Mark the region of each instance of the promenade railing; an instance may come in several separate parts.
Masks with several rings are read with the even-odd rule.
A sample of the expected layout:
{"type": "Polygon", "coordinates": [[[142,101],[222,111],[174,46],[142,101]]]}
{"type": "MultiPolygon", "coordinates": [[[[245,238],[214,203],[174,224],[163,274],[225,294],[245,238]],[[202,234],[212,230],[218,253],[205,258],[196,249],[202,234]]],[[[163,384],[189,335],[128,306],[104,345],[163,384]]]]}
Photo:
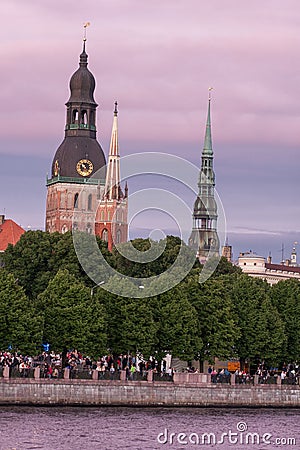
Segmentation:
{"type": "Polygon", "coordinates": [[[259,375],[258,378],[258,384],[269,384],[267,385],[274,384],[278,384],[278,379],[279,381],[278,375],[269,375],[263,376],[265,375],[259,375]]]}
{"type": "Polygon", "coordinates": [[[16,366],[14,367],[10,367],[9,374],[11,378],[34,378],[34,371],[35,369],[31,367],[27,368],[23,368],[16,366]]]}
{"type": "Polygon", "coordinates": [[[107,371],[96,371],[98,375],[97,379],[100,381],[103,380],[120,380],[120,371],[113,371],[115,372],[107,371]]]}
{"type": "Polygon", "coordinates": [[[91,379],[93,378],[93,374],[92,370],[88,368],[76,367],[71,369],[70,368],[69,377],[71,379],[83,379],[81,380],[87,379],[91,379]]]}
{"type": "Polygon", "coordinates": [[[211,382],[213,383],[230,384],[231,384],[231,374],[212,374],[211,377],[211,382]]]}
{"type": "Polygon", "coordinates": [[[161,373],[151,370],[140,372],[139,371],[131,372],[127,370],[118,370],[112,371],[108,370],[102,371],[95,370],[90,367],[77,366],[72,369],[57,367],[57,371],[52,374],[48,373],[47,365],[40,364],[34,367],[24,368],[16,366],[12,367],[6,366],[0,366],[0,378],[5,379],[42,379],[53,380],[57,379],[74,380],[90,380],[97,381],[146,382],[150,383],[155,382],[162,382],[178,384],[195,384],[201,386],[210,384],[217,385],[227,385],[232,384],[241,386],[246,385],[255,386],[260,385],[273,386],[299,386],[300,382],[300,377],[297,375],[288,375],[282,380],[280,374],[268,375],[257,375],[251,376],[248,374],[235,375],[237,374],[213,374],[213,375],[201,373],[181,372],[175,372],[171,375],[163,372],[161,373]]]}
{"type": "Polygon", "coordinates": [[[173,382],[173,375],[172,375],[165,373],[153,373],[153,381],[160,382],[173,382]]]}
{"type": "Polygon", "coordinates": [[[281,380],[281,384],[284,385],[295,385],[300,384],[300,377],[292,376],[288,376],[290,377],[285,377],[285,378],[281,380]]]}

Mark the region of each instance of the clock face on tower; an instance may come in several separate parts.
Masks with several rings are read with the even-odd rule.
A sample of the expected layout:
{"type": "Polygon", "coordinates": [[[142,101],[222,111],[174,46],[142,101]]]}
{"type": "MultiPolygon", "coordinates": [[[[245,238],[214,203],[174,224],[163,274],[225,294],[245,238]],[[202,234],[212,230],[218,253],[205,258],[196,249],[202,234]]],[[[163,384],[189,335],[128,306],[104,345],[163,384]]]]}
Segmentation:
{"type": "Polygon", "coordinates": [[[93,170],[93,166],[92,162],[87,159],[82,159],[77,163],[76,168],[77,172],[82,176],[87,176],[91,174],[93,170]]]}

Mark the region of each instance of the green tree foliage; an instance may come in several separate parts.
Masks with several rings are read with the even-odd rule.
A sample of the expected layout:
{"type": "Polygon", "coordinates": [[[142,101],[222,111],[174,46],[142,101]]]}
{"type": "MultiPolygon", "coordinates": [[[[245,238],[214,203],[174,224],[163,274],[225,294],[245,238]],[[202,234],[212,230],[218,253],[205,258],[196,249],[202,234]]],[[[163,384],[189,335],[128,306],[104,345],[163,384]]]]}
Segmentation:
{"type": "Polygon", "coordinates": [[[154,321],[151,308],[145,299],[132,299],[129,301],[125,302],[121,305],[120,318],[122,324],[120,336],[120,343],[122,343],[123,352],[128,351],[128,350],[134,353],[137,351],[143,354],[146,359],[152,354],[154,354],[157,341],[157,325],[154,321]]]}
{"type": "Polygon", "coordinates": [[[167,351],[172,354],[173,357],[177,357],[183,360],[188,361],[193,359],[195,354],[201,351],[203,345],[201,337],[199,333],[199,322],[196,310],[187,299],[187,293],[182,292],[181,288],[175,288],[160,296],[160,300],[162,304],[160,321],[159,340],[159,347],[162,352],[167,351]]]}
{"type": "Polygon", "coordinates": [[[173,265],[179,255],[178,265],[183,267],[187,264],[197,264],[194,254],[189,247],[188,247],[182,242],[180,238],[172,236],[167,236],[163,241],[155,242],[148,239],[138,239],[122,244],[117,247],[121,250],[120,254],[116,248],[113,252],[115,259],[116,269],[121,273],[125,275],[140,278],[154,276],[163,273],[173,265]],[[135,248],[141,254],[140,257],[143,261],[143,253],[147,253],[149,256],[149,262],[140,262],[135,258],[140,258],[135,251],[135,248]],[[128,255],[129,259],[127,259],[124,255],[128,255]]]}
{"type": "Polygon", "coordinates": [[[76,348],[87,353],[93,357],[105,353],[107,348],[106,321],[105,311],[102,305],[95,301],[90,294],[90,289],[87,288],[66,270],[60,270],[50,282],[47,288],[38,298],[38,305],[41,311],[44,311],[44,334],[43,338],[45,342],[49,342],[52,349],[56,351],[63,351],[65,348],[70,349],[76,348]]]}
{"type": "Polygon", "coordinates": [[[240,330],[235,321],[234,316],[234,309],[230,294],[230,284],[227,277],[222,277],[207,280],[205,283],[199,285],[198,276],[194,276],[186,282],[185,288],[187,291],[188,299],[197,312],[200,330],[200,334],[203,344],[202,350],[195,357],[202,362],[206,359],[212,361],[215,357],[222,358],[228,358],[234,356],[234,348],[236,340],[239,338],[240,330]]]}
{"type": "Polygon", "coordinates": [[[286,341],[284,322],[281,318],[276,307],[272,303],[268,295],[267,297],[262,299],[258,313],[258,327],[261,332],[261,340],[256,342],[256,350],[260,360],[264,360],[271,365],[277,365],[285,351],[286,341]]]}
{"type": "MultiPolygon", "coordinates": [[[[97,301],[103,305],[107,314],[107,323],[108,345],[109,350],[114,354],[126,353],[130,351],[134,353],[141,352],[146,358],[155,352],[157,344],[157,335],[158,325],[155,320],[152,310],[151,303],[151,299],[143,298],[143,299],[118,296],[110,293],[103,289],[99,288],[95,294],[97,301]]],[[[121,282],[125,290],[132,292],[132,289],[139,289],[125,280],[121,282]]]]}
{"type": "Polygon", "coordinates": [[[0,314],[1,318],[0,337],[0,349],[7,349],[10,345],[14,351],[18,350],[26,354],[37,354],[40,350],[42,341],[43,319],[42,314],[37,314],[33,304],[28,299],[22,287],[18,285],[18,281],[13,276],[2,269],[0,272],[0,314]]]}
{"type": "Polygon", "coordinates": [[[237,352],[243,363],[246,358],[255,359],[258,355],[258,343],[261,347],[264,332],[263,327],[263,322],[259,318],[260,303],[267,297],[269,288],[267,284],[260,279],[252,278],[246,275],[241,275],[240,277],[232,278],[232,298],[234,306],[235,318],[240,331],[240,336],[235,343],[237,352]]]}
{"type": "Polygon", "coordinates": [[[2,322],[0,346],[12,345],[24,351],[37,352],[43,336],[58,351],[66,347],[77,347],[93,356],[106,352],[107,347],[116,353],[139,350],[147,355],[154,351],[160,358],[167,349],[180,358],[187,359],[195,355],[200,359],[226,358],[239,355],[242,362],[246,359],[264,359],[272,364],[282,359],[293,361],[300,359],[300,283],[295,280],[288,280],[271,287],[264,281],[247,276],[223,257],[219,262],[212,260],[204,269],[210,271],[210,264],[217,269],[205,283],[199,284],[200,265],[189,248],[177,237],[169,236],[158,243],[147,239],[138,239],[121,245],[120,249],[134,258],[131,262],[115,249],[112,254],[107,249],[107,244],[84,233],[76,233],[76,251],[71,233],[64,234],[30,231],[25,233],[14,247],[10,245],[3,255],[4,269],[0,269],[0,303],[2,322]],[[141,291],[137,282],[113,275],[99,256],[99,251],[112,268],[130,277],[142,278],[141,283],[145,288],[141,291]],[[84,271],[78,259],[78,242],[83,250],[80,259],[88,275],[84,271]],[[107,290],[94,286],[104,280],[107,290]],[[138,257],[149,257],[149,262],[139,262],[138,257]],[[193,267],[187,276],[184,272],[186,266],[193,267]],[[136,298],[142,293],[146,296],[142,299],[136,298]],[[173,268],[175,260],[180,263],[173,268]],[[117,293],[111,295],[110,289],[117,293]]]}
{"type": "MultiPolygon", "coordinates": [[[[56,233],[50,233],[39,231],[27,231],[15,246],[9,245],[4,254],[3,258],[6,270],[14,275],[19,280],[19,284],[23,286],[27,295],[31,298],[35,298],[45,290],[50,280],[54,278],[59,269],[66,269],[75,276],[90,285],[92,285],[91,281],[82,269],[78,259],[74,248],[72,234],[69,232],[64,234],[56,233]]],[[[98,238],[97,243],[106,258],[112,258],[105,245],[98,238]]],[[[92,255],[88,252],[87,256],[91,262],[94,260],[92,255]]],[[[88,239],[87,235],[83,234],[82,239],[88,239]]]]}
{"type": "Polygon", "coordinates": [[[296,280],[286,280],[280,282],[272,287],[271,292],[271,296],[272,302],[277,309],[285,325],[286,345],[282,357],[286,359],[289,362],[294,362],[299,360],[300,350],[300,283],[296,280]]]}
{"type": "Polygon", "coordinates": [[[228,261],[225,257],[221,257],[219,261],[218,265],[213,275],[214,277],[222,275],[231,274],[235,274],[233,273],[239,274],[243,273],[242,272],[241,268],[235,265],[228,261]]]}
{"type": "Polygon", "coordinates": [[[232,296],[234,304],[236,320],[241,333],[240,337],[236,342],[236,347],[237,353],[243,362],[246,359],[264,359],[274,363],[278,359],[284,348],[285,344],[284,325],[280,317],[276,308],[272,304],[269,297],[271,288],[265,281],[245,275],[242,275],[234,279],[232,290],[232,296]]]}

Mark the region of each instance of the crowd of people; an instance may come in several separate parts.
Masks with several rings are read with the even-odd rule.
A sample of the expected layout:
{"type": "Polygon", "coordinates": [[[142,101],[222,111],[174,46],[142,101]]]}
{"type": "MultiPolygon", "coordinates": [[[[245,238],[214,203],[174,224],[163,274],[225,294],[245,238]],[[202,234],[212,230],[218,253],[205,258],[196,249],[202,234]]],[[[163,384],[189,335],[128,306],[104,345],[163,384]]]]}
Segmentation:
{"type": "Polygon", "coordinates": [[[230,384],[231,380],[231,374],[228,370],[227,368],[222,368],[218,369],[218,371],[213,367],[209,366],[208,371],[208,372],[211,376],[211,379],[212,383],[225,383],[230,384]]]}
{"type": "MultiPolygon", "coordinates": [[[[160,363],[153,358],[146,360],[131,354],[121,354],[117,356],[110,354],[100,357],[96,361],[74,349],[63,355],[52,351],[45,351],[34,357],[27,355],[23,355],[19,352],[5,351],[0,352],[0,376],[2,375],[4,367],[9,367],[9,375],[12,377],[33,377],[35,368],[40,367],[40,375],[42,378],[53,379],[63,378],[64,374],[62,369],[67,368],[70,372],[70,378],[92,378],[93,371],[98,372],[97,379],[109,379],[111,380],[120,379],[120,371],[126,371],[126,380],[146,380],[148,371],[152,369],[154,381],[163,378],[167,381],[172,381],[175,369],[170,366],[168,367],[165,359],[160,363]]],[[[267,368],[263,363],[258,365],[255,375],[258,377],[258,384],[279,384],[279,378],[281,384],[289,384],[294,385],[299,384],[300,376],[300,368],[298,364],[283,364],[281,371],[276,368],[267,368]]],[[[237,369],[234,373],[229,372],[227,368],[222,368],[217,370],[213,367],[209,365],[208,372],[211,376],[211,383],[244,384],[254,384],[254,375],[250,375],[249,371],[237,369]]],[[[186,370],[193,373],[199,373],[199,370],[189,366],[186,370]]]]}
{"type": "Polygon", "coordinates": [[[288,384],[295,385],[299,383],[300,375],[300,368],[298,364],[288,364],[284,363],[282,369],[278,371],[278,368],[273,368],[267,369],[263,364],[258,366],[257,370],[256,375],[258,375],[258,380],[259,384],[278,384],[278,378],[280,378],[280,384],[288,384]]]}
{"type": "MultiPolygon", "coordinates": [[[[0,352],[0,374],[4,367],[9,367],[9,372],[11,377],[33,377],[33,372],[36,367],[40,367],[40,373],[42,378],[63,378],[63,368],[69,369],[70,373],[70,378],[89,378],[94,370],[98,372],[98,379],[118,379],[121,370],[126,370],[126,380],[146,379],[147,373],[150,369],[155,373],[163,374],[167,373],[165,364],[159,365],[157,361],[153,358],[146,361],[131,354],[121,354],[116,357],[110,354],[101,357],[96,360],[82,354],[75,349],[66,353],[66,356],[59,353],[45,351],[34,357],[22,354],[18,352],[0,352]]],[[[174,370],[168,368],[168,375],[172,375],[174,370]]]]}

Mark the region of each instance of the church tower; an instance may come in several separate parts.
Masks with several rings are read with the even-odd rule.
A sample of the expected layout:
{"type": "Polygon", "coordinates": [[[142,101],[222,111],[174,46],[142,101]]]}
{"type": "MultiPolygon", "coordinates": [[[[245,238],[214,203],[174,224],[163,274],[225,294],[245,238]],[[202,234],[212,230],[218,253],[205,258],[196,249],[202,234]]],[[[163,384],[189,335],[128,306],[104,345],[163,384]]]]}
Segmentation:
{"type": "Polygon", "coordinates": [[[199,190],[198,195],[194,204],[193,219],[193,227],[189,242],[189,246],[194,249],[200,262],[204,263],[209,256],[219,256],[219,238],[217,232],[217,206],[214,196],[215,180],[215,176],[213,168],[213,154],[211,128],[211,116],[210,112],[211,98],[209,94],[208,109],[204,146],[202,153],[202,159],[198,185],[199,190]]]}
{"type": "MultiPolygon", "coordinates": [[[[104,218],[102,223],[97,223],[97,220],[102,220],[102,216],[97,212],[103,202],[106,179],[106,160],[102,149],[96,138],[96,114],[97,104],[94,98],[95,78],[88,68],[88,56],[86,52],[86,39],[84,39],[82,52],[80,56],[79,67],[72,76],[70,80],[70,97],[66,104],[67,109],[66,116],[65,137],[55,154],[52,164],[51,175],[47,182],[46,223],[46,231],[64,233],[73,229],[97,235],[109,242],[123,242],[127,240],[127,232],[118,233],[118,237],[110,235],[115,230],[108,227],[103,235],[104,218]]],[[[113,218],[115,211],[110,210],[113,218]]],[[[127,221],[127,214],[122,217],[127,221]]]]}
{"type": "Polygon", "coordinates": [[[114,245],[127,241],[128,229],[127,221],[128,211],[128,207],[127,203],[128,197],[128,192],[127,181],[123,193],[120,183],[120,160],[118,136],[118,116],[117,101],[115,103],[114,115],[108,160],[104,192],[98,207],[96,219],[96,233],[103,240],[108,242],[108,249],[111,250],[114,245]]]}

